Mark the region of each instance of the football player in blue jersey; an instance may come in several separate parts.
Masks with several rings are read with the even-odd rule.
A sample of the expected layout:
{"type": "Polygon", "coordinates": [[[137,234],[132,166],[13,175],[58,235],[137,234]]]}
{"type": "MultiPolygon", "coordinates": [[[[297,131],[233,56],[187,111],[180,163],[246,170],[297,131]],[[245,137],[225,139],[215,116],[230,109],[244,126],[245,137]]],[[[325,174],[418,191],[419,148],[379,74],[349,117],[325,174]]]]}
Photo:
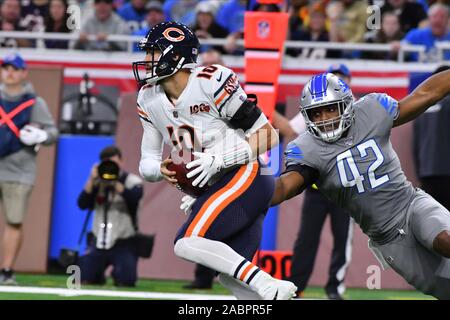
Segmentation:
{"type": "Polygon", "coordinates": [[[403,172],[398,158],[390,142],[391,129],[412,120],[450,93],[450,71],[445,71],[429,78],[410,94],[398,102],[386,94],[372,93],[355,102],[350,87],[334,75],[327,73],[314,76],[303,88],[300,101],[301,109],[308,130],[289,144],[285,152],[286,170],[276,181],[275,191],[272,200],[272,205],[276,205],[299,194],[308,186],[315,183],[326,196],[351,214],[362,230],[369,238],[369,247],[385,269],[391,267],[409,283],[419,290],[440,299],[450,299],[450,212],[424,191],[413,187],[403,172]]]}

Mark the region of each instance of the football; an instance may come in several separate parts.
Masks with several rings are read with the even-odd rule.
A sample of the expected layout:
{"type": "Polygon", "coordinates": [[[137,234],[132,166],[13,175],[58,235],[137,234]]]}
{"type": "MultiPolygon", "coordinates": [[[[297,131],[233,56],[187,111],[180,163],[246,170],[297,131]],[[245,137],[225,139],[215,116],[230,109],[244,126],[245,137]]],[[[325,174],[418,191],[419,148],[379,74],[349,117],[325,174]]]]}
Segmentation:
{"type": "MultiPolygon", "coordinates": [[[[192,160],[186,161],[186,157],[177,157],[166,167],[171,171],[175,171],[176,175],[175,177],[178,182],[177,188],[181,191],[193,197],[197,197],[204,193],[208,189],[208,185],[206,185],[201,188],[197,186],[193,186],[192,183],[196,178],[197,176],[191,178],[187,178],[187,174],[190,170],[186,168],[186,164],[192,160]]],[[[192,153],[188,158],[194,159],[192,153]]]]}

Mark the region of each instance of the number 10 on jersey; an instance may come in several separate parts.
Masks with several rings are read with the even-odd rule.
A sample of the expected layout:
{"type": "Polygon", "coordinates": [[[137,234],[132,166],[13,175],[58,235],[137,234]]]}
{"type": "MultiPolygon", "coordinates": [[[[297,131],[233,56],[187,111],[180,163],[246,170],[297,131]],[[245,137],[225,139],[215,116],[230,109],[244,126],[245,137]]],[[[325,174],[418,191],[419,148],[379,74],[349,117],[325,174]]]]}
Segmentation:
{"type": "MultiPolygon", "coordinates": [[[[338,155],[336,159],[340,179],[343,187],[352,187],[356,185],[358,193],[363,193],[365,190],[363,182],[366,178],[360,173],[350,149],[338,155]],[[349,176],[347,173],[346,167],[349,167],[349,176]]],[[[375,140],[371,139],[356,146],[361,158],[367,157],[367,149],[372,149],[376,159],[369,166],[366,173],[366,177],[368,177],[370,186],[373,189],[390,180],[387,174],[380,177],[376,177],[375,171],[381,166],[384,161],[384,157],[380,149],[375,140]]]]}

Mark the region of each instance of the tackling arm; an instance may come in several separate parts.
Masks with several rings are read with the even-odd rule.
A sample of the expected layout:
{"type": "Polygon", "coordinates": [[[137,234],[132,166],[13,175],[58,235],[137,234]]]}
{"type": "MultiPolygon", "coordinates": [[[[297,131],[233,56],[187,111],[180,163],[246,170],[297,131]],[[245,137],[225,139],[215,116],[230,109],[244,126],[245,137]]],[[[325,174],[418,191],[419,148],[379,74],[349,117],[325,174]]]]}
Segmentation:
{"type": "Polygon", "coordinates": [[[399,116],[394,122],[394,127],[401,125],[414,119],[430,107],[450,93],[450,70],[447,70],[434,75],[429,78],[420,85],[410,94],[401,100],[399,102],[399,116]]]}
{"type": "Polygon", "coordinates": [[[303,176],[299,172],[295,171],[290,171],[283,174],[278,178],[276,179],[275,184],[275,190],[271,202],[271,207],[279,204],[286,200],[290,199],[303,192],[306,187],[305,180],[303,176]]]}

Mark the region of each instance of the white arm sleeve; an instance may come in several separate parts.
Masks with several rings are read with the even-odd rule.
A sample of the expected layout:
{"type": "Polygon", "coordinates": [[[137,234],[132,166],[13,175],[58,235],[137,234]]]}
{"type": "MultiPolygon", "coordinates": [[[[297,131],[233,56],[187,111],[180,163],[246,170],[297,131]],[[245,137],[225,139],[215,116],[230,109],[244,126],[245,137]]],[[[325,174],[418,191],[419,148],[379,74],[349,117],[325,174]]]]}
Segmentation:
{"type": "Polygon", "coordinates": [[[160,164],[162,159],[163,143],[163,138],[159,131],[154,127],[152,123],[141,119],[141,121],[144,131],[141,144],[141,158],[139,166],[139,171],[142,177],[146,180],[152,182],[161,181],[163,177],[160,171],[160,164]]]}
{"type": "Polygon", "coordinates": [[[302,112],[298,112],[296,116],[292,118],[289,122],[293,130],[298,134],[299,134],[305,131],[306,129],[306,125],[302,114],[300,113],[302,112]]]}

